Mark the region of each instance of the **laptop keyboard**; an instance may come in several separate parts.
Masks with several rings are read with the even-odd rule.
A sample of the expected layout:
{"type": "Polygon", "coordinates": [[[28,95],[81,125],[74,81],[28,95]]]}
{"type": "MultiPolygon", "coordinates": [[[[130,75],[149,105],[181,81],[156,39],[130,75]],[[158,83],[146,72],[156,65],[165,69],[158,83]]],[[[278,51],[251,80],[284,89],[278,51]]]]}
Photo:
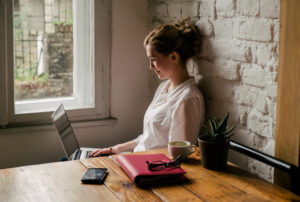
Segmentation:
{"type": "MultiPolygon", "coordinates": [[[[79,160],[82,152],[81,148],[80,150],[77,150],[77,152],[75,154],[74,160],[79,160]]],[[[89,151],[84,151],[85,153],[85,158],[92,158],[88,155],[93,151],[87,150],[89,151]]]]}
{"type": "Polygon", "coordinates": [[[81,153],[82,152],[79,148],[79,151],[78,149],[75,155],[75,160],[76,160],[80,159],[81,153]]]}
{"type": "Polygon", "coordinates": [[[89,153],[90,155],[91,151],[87,151],[86,154],[86,158],[90,158],[89,153]]]}

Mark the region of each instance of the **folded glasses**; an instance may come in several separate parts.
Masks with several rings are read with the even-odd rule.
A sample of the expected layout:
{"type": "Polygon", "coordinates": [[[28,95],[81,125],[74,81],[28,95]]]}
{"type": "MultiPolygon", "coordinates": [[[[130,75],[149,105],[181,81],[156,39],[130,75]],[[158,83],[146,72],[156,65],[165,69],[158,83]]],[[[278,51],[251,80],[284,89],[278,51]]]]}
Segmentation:
{"type": "Polygon", "coordinates": [[[176,158],[177,159],[165,161],[160,160],[151,162],[147,161],[146,162],[148,165],[148,170],[155,171],[164,170],[162,169],[169,168],[176,168],[180,167],[181,163],[180,158],[181,160],[181,155],[177,156],[176,158]]]}

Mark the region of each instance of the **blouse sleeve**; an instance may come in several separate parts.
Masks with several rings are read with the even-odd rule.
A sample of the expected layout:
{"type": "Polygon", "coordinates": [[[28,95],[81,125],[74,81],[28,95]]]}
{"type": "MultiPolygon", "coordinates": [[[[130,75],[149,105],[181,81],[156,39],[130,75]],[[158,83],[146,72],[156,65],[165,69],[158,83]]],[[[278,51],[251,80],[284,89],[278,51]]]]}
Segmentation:
{"type": "Polygon", "coordinates": [[[136,138],[132,140],[137,144],[139,143],[139,141],[143,134],[141,134],[136,138]]]}
{"type": "Polygon", "coordinates": [[[203,99],[202,99],[198,97],[194,97],[186,99],[185,99],[179,102],[177,106],[175,108],[172,114],[172,120],[169,133],[169,141],[180,140],[185,140],[191,142],[191,144],[196,144],[197,140],[204,117],[204,106],[203,99]]]}

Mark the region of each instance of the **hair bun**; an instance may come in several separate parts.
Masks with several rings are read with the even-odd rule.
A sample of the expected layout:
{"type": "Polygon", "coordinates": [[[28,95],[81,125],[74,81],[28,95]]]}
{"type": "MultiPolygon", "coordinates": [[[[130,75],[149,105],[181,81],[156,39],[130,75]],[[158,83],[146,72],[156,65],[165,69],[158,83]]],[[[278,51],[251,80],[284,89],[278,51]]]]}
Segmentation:
{"type": "Polygon", "coordinates": [[[180,19],[178,20],[174,23],[175,27],[179,30],[183,37],[183,38],[185,42],[190,44],[192,52],[192,55],[196,56],[197,55],[201,52],[201,35],[199,30],[195,25],[195,23],[191,21],[190,17],[188,17],[186,18],[180,19]]]}
{"type": "Polygon", "coordinates": [[[179,20],[174,23],[174,24],[184,37],[185,38],[187,38],[189,40],[194,40],[198,35],[198,30],[195,26],[193,22],[191,21],[189,17],[187,18],[179,19],[179,20]]]}

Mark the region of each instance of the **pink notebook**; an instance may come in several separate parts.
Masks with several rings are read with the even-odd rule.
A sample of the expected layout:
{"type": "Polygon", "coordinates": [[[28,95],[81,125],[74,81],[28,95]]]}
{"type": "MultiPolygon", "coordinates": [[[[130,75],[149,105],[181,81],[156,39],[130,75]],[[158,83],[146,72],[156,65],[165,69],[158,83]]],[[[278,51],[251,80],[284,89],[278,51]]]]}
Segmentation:
{"type": "Polygon", "coordinates": [[[175,168],[169,167],[162,170],[156,171],[152,171],[148,169],[148,165],[145,161],[151,162],[161,160],[166,162],[170,159],[164,154],[126,154],[122,155],[118,155],[116,159],[119,164],[122,168],[127,174],[133,182],[140,186],[149,185],[153,185],[157,184],[175,182],[185,180],[184,174],[187,173],[180,167],[175,168]]]}

